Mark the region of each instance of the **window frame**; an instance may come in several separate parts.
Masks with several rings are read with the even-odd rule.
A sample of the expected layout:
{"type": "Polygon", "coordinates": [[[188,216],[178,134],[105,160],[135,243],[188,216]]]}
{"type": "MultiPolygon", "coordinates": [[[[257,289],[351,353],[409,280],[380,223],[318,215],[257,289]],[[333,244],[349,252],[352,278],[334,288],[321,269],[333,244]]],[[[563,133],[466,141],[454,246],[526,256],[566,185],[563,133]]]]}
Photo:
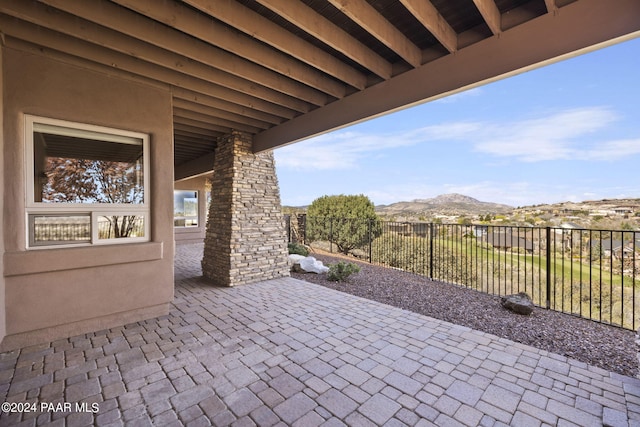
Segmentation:
{"type": "Polygon", "coordinates": [[[26,235],[27,249],[45,249],[71,247],[120,244],[146,242],[151,241],[150,234],[151,227],[150,220],[150,139],[148,134],[107,127],[30,115],[25,115],[25,165],[26,202],[25,207],[26,225],[25,229],[26,235]],[[35,148],[34,133],[39,125],[45,127],[62,128],[70,131],[61,135],[78,136],[103,142],[120,143],[134,143],[139,140],[142,149],[142,174],[143,196],[142,203],[57,203],[35,202],[35,148]],[[90,219],[90,241],[84,241],[77,243],[66,241],[35,242],[33,215],[43,215],[64,217],[89,215],[90,219]],[[132,215],[142,217],[143,221],[144,236],[102,239],[98,237],[98,219],[102,216],[123,216],[132,215]]]}

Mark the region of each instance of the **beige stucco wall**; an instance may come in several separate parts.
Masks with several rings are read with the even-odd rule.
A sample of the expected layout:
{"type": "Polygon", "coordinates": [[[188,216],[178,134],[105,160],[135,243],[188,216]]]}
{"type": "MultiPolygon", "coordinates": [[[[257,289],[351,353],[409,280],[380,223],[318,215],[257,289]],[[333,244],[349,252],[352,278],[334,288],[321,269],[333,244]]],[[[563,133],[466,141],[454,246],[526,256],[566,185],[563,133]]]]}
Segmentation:
{"type": "Polygon", "coordinates": [[[176,244],[198,243],[202,243],[205,237],[207,208],[206,203],[206,192],[207,176],[200,176],[193,178],[175,182],[174,188],[177,190],[189,190],[198,191],[198,199],[199,223],[197,227],[175,227],[174,234],[176,244]]]}
{"type": "MultiPolygon", "coordinates": [[[[0,341],[4,338],[6,331],[5,316],[6,312],[5,307],[5,281],[4,276],[0,273],[0,341]]],[[[0,47],[0,112],[3,111],[3,49],[0,47]]],[[[4,272],[4,228],[3,224],[0,224],[0,272],[4,272]]],[[[0,165],[4,165],[4,135],[2,131],[3,127],[3,115],[0,113],[0,165]]],[[[0,215],[4,216],[4,174],[0,172],[0,211],[0,215]]]]}
{"type": "Polygon", "coordinates": [[[171,94],[168,90],[81,68],[35,54],[5,48],[3,60],[4,102],[3,108],[4,126],[4,209],[3,213],[4,273],[7,336],[3,342],[3,349],[24,344],[30,340],[44,340],[109,327],[166,313],[173,294],[173,150],[171,94]],[[26,250],[24,113],[145,133],[150,135],[150,178],[151,242],[145,243],[61,249],[26,250]]]}

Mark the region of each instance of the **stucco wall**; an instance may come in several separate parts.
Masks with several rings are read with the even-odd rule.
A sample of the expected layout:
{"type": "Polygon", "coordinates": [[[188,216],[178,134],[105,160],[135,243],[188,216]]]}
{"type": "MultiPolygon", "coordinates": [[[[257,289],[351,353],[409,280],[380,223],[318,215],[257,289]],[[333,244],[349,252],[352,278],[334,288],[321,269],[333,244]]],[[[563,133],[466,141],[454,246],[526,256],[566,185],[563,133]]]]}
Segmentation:
{"type": "MultiPolygon", "coordinates": [[[[5,281],[4,276],[0,273],[0,341],[3,339],[6,333],[5,314],[5,281]]],[[[4,51],[0,46],[0,112],[3,111],[3,60],[4,51]]],[[[4,272],[4,228],[3,224],[0,224],[0,272],[4,272]]],[[[4,133],[2,132],[3,126],[3,115],[0,113],[0,165],[4,165],[4,133]]],[[[0,172],[0,212],[3,218],[4,216],[4,174],[0,172]]]]}
{"type": "Polygon", "coordinates": [[[171,96],[168,90],[84,69],[42,56],[5,48],[3,61],[4,99],[4,202],[3,223],[5,252],[4,263],[7,314],[6,327],[7,336],[2,344],[4,348],[25,344],[25,340],[43,340],[125,323],[166,313],[173,296],[173,149],[171,96]],[[144,243],[61,249],[26,250],[24,113],[145,133],[150,136],[150,178],[151,242],[144,243]]]}
{"type": "Polygon", "coordinates": [[[207,176],[200,176],[190,179],[182,180],[175,183],[174,190],[189,190],[198,191],[198,200],[199,222],[198,227],[175,227],[174,232],[174,236],[176,244],[200,243],[204,241],[206,226],[207,207],[206,204],[206,192],[207,176]]]}

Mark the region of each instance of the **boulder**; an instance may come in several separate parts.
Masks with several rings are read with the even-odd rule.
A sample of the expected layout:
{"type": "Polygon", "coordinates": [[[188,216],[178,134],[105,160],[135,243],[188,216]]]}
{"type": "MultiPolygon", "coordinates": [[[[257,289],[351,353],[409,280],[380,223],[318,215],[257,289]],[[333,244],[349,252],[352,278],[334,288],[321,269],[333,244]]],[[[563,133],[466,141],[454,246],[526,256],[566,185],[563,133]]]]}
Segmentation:
{"type": "Polygon", "coordinates": [[[323,265],[323,263],[310,256],[306,257],[299,255],[294,254],[290,254],[289,259],[292,265],[291,269],[295,272],[299,272],[304,273],[310,272],[318,274],[329,272],[329,268],[323,265]]]}
{"type": "Polygon", "coordinates": [[[524,292],[519,292],[521,293],[501,297],[501,305],[506,308],[516,313],[520,314],[527,315],[531,314],[534,308],[534,304],[528,294],[524,292]]]}

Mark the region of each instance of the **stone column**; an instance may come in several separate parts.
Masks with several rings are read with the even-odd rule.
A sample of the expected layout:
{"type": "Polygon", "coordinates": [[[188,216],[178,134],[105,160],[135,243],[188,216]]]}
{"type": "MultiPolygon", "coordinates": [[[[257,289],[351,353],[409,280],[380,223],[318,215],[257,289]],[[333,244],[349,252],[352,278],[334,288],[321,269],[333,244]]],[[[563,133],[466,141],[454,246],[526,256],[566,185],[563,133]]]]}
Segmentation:
{"type": "Polygon", "coordinates": [[[258,154],[252,153],[252,139],[249,133],[235,132],[219,140],[215,155],[211,192],[211,203],[205,239],[204,255],[202,262],[203,275],[217,285],[232,286],[276,278],[289,276],[286,235],[283,216],[281,211],[279,189],[275,169],[273,153],[269,151],[258,154]]]}

